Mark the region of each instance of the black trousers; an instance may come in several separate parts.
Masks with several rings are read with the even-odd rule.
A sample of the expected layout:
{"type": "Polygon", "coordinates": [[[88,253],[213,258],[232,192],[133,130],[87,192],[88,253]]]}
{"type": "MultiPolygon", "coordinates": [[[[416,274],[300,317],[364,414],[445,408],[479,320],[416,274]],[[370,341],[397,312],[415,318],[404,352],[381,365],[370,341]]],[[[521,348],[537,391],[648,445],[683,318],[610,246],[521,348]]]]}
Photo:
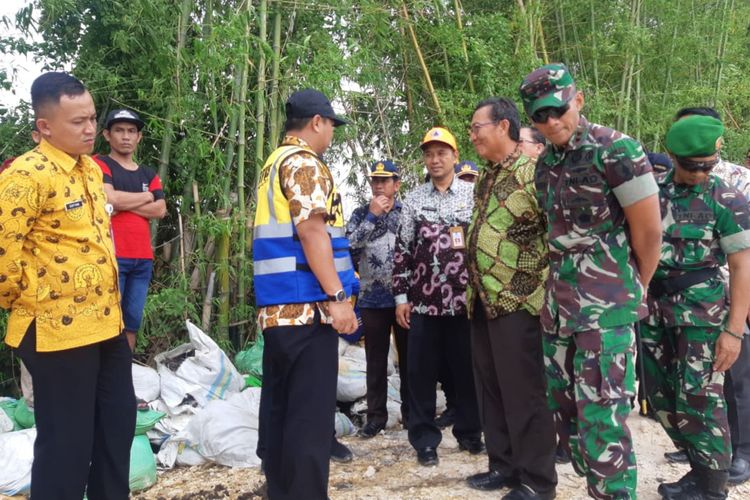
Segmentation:
{"type": "Polygon", "coordinates": [[[489,469],[517,476],[521,482],[543,493],[553,491],[557,483],[555,468],[555,428],[552,413],[547,407],[541,334],[539,318],[523,310],[493,319],[488,319],[481,302],[477,301],[474,308],[475,314],[471,321],[472,352],[478,403],[489,459],[489,469]]]}
{"type": "Polygon", "coordinates": [[[744,335],[742,342],[741,352],[737,360],[726,374],[724,388],[727,404],[728,416],[733,454],[733,458],[738,457],[750,461],[750,336],[744,335]]]}
{"type": "Polygon", "coordinates": [[[258,456],[264,460],[269,499],[327,499],[329,464],[334,426],[337,375],[338,337],[331,325],[320,324],[316,313],[315,324],[306,326],[286,326],[264,329],[263,380],[260,406],[259,439],[258,456]]]}
{"type": "Polygon", "coordinates": [[[451,376],[455,385],[456,401],[456,417],[452,432],[457,439],[478,439],[481,435],[481,426],[478,412],[472,367],[469,322],[466,316],[430,316],[412,313],[408,341],[408,368],[410,400],[408,430],[409,440],[413,447],[418,450],[426,447],[437,447],[442,439],[442,433],[435,424],[436,388],[439,367],[443,356],[447,355],[451,376]]]}
{"type": "Polygon", "coordinates": [[[446,402],[446,411],[455,409],[455,385],[452,378],[447,355],[444,355],[439,367],[438,374],[438,380],[444,393],[446,402]]]}
{"type": "Polygon", "coordinates": [[[364,308],[360,310],[363,323],[367,369],[366,377],[367,387],[367,421],[385,425],[388,419],[387,406],[387,364],[390,345],[391,328],[393,329],[399,358],[401,409],[403,423],[408,422],[409,406],[407,340],[407,331],[395,321],[395,307],[378,309],[372,308],[364,308]]]}
{"type": "Polygon", "coordinates": [[[85,493],[90,500],[109,500],[126,499],[129,495],[129,477],[130,451],[134,435],[136,415],[136,403],[132,380],[132,354],[124,333],[112,339],[87,346],[54,352],[36,352],[36,322],[31,323],[17,351],[32,376],[37,434],[34,446],[34,456],[31,479],[31,495],[34,500],[81,500],[85,493]]]}

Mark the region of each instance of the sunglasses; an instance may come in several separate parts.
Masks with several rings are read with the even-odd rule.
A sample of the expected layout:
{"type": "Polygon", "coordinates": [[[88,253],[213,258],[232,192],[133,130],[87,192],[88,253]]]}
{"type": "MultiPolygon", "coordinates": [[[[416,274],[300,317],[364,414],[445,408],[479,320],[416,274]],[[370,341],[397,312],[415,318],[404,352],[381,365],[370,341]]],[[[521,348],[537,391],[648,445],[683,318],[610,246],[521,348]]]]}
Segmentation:
{"type": "Polygon", "coordinates": [[[559,107],[548,107],[542,108],[538,110],[532,114],[531,118],[533,122],[543,124],[547,122],[551,118],[559,119],[561,117],[570,109],[569,105],[567,103],[559,107]]]}
{"type": "Polygon", "coordinates": [[[677,162],[682,169],[692,172],[700,171],[703,172],[710,172],[719,162],[718,157],[714,159],[706,161],[697,161],[686,158],[681,157],[677,157],[677,162]]]}

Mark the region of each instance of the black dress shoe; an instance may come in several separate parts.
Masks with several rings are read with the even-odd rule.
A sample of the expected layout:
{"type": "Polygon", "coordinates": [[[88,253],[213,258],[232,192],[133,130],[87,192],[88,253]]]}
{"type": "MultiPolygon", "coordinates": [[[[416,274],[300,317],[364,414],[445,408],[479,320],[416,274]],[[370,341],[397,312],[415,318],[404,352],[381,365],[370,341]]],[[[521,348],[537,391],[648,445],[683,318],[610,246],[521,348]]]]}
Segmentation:
{"type": "Polygon", "coordinates": [[[371,422],[368,421],[366,425],[358,432],[358,436],[362,438],[368,439],[373,437],[380,433],[385,428],[385,424],[381,423],[371,422]]]}
{"type": "Polygon", "coordinates": [[[491,491],[503,488],[504,487],[515,487],[520,485],[520,484],[517,478],[512,476],[506,475],[499,471],[492,470],[490,471],[476,474],[468,477],[466,480],[468,486],[474,489],[485,491],[491,491]]]}
{"type": "Polygon", "coordinates": [[[675,482],[669,483],[662,483],[658,486],[657,491],[664,499],[681,497],[688,489],[692,489],[697,483],[697,475],[696,471],[692,470],[675,482]]]}
{"type": "Polygon", "coordinates": [[[485,450],[485,446],[480,438],[467,438],[458,440],[458,446],[460,451],[468,451],[470,454],[475,455],[479,454],[485,450]]]}
{"type": "Polygon", "coordinates": [[[456,410],[452,408],[447,408],[440,416],[435,419],[435,425],[442,429],[452,426],[455,422],[455,416],[456,410]]]}
{"type": "Polygon", "coordinates": [[[342,443],[335,439],[333,440],[331,451],[331,460],[341,463],[347,463],[353,461],[353,455],[350,449],[342,443]]]}
{"type": "Polygon", "coordinates": [[[555,462],[558,464],[566,464],[571,462],[571,457],[567,452],[562,446],[558,444],[555,451],[555,462]]]}
{"type": "Polygon", "coordinates": [[[728,483],[735,485],[745,483],[750,477],[750,461],[737,457],[733,459],[732,464],[729,470],[729,476],[728,483]]]}
{"type": "Polygon", "coordinates": [[[683,450],[678,450],[674,452],[664,452],[664,456],[667,461],[671,463],[676,463],[685,464],[689,463],[689,458],[688,460],[687,452],[683,450]]]}
{"type": "Polygon", "coordinates": [[[554,490],[547,493],[540,493],[528,486],[523,484],[515,488],[514,488],[507,494],[502,497],[503,500],[551,500],[555,498],[556,494],[554,490]]]}
{"type": "Polygon", "coordinates": [[[434,466],[439,463],[439,459],[435,448],[431,447],[427,447],[417,450],[417,455],[418,463],[424,466],[434,466]]]}

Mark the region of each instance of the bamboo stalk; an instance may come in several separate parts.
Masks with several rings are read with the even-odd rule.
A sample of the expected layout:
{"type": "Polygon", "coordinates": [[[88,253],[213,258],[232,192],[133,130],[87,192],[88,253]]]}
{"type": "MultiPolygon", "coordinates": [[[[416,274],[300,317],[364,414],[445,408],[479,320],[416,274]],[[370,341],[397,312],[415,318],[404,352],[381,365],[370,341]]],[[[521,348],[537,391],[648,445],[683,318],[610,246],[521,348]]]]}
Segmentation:
{"type": "Polygon", "coordinates": [[[206,293],[204,296],[202,311],[201,322],[202,330],[208,333],[210,326],[213,297],[214,296],[216,272],[212,270],[209,277],[206,293]]]}
{"type": "Polygon", "coordinates": [[[270,149],[273,150],[278,144],[281,126],[281,123],[279,111],[281,107],[280,105],[279,80],[281,52],[281,7],[277,1],[274,14],[273,41],[273,60],[271,84],[270,107],[269,111],[270,117],[270,126],[269,141],[270,149]]]}
{"type": "Polygon", "coordinates": [[[436,110],[442,121],[443,113],[440,105],[439,100],[432,82],[431,76],[426,64],[418,41],[404,0],[401,2],[402,14],[407,26],[413,46],[418,58],[428,90],[432,98],[436,110]]]}
{"type": "Polygon", "coordinates": [[[463,28],[462,15],[461,13],[463,8],[460,0],[454,0],[454,4],[457,27],[460,35],[463,55],[467,69],[468,83],[471,93],[476,93],[472,74],[469,68],[469,59],[467,46],[463,28]]]}
{"type": "Polygon", "coordinates": [[[717,51],[717,68],[712,106],[717,106],[718,98],[720,92],[724,61],[724,57],[729,31],[727,19],[733,19],[731,14],[734,10],[734,0],[731,1],[731,5],[729,4],[729,0],[725,0],[722,17],[722,25],[723,31],[717,51]]]}
{"type": "Polygon", "coordinates": [[[596,43],[598,30],[596,26],[595,16],[594,1],[596,0],[590,0],[590,18],[591,22],[592,48],[592,61],[594,76],[594,83],[595,89],[598,93],[599,87],[598,58],[597,44],[596,43]]]}
{"type": "Polygon", "coordinates": [[[217,273],[219,305],[218,306],[218,325],[216,329],[216,334],[212,337],[228,342],[229,338],[228,331],[228,326],[230,322],[230,278],[229,267],[230,243],[231,225],[228,210],[223,210],[216,213],[223,226],[222,231],[217,240],[217,265],[216,269],[217,273]]]}
{"type": "Polygon", "coordinates": [[[256,140],[255,157],[256,161],[254,186],[257,190],[258,175],[265,160],[264,146],[265,136],[265,85],[266,61],[265,52],[262,47],[266,43],[267,33],[267,0],[260,0],[258,13],[259,17],[259,27],[258,46],[259,50],[257,66],[256,110],[255,118],[256,130],[256,140]]]}

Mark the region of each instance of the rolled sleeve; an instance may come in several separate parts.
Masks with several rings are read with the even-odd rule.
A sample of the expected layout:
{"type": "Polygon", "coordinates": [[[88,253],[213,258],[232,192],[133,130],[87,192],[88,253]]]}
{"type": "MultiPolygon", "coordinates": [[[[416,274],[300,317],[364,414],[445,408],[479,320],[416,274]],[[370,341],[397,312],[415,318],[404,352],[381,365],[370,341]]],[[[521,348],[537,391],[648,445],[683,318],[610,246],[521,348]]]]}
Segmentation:
{"type": "Polygon", "coordinates": [[[623,183],[613,189],[614,194],[621,206],[626,207],[659,192],[658,185],[652,173],[648,172],[623,183]]]}
{"type": "Polygon", "coordinates": [[[750,230],[743,230],[743,231],[723,237],[718,241],[724,253],[728,255],[750,248],[750,230]]]}

